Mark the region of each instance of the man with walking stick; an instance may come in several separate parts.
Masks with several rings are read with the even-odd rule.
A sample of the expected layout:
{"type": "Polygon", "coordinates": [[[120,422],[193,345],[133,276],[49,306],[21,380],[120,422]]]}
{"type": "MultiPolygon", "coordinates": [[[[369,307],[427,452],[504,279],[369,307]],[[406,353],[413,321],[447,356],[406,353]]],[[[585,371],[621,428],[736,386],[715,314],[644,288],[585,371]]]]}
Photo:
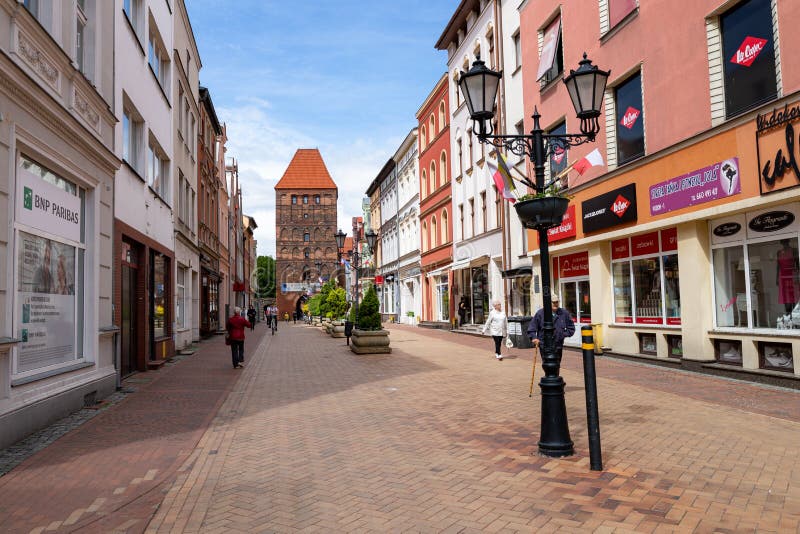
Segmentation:
{"type": "MultiPolygon", "coordinates": [[[[559,307],[559,298],[557,294],[553,294],[551,298],[552,306],[555,348],[556,355],[559,362],[561,361],[563,349],[564,340],[575,333],[575,325],[568,311],[559,307]]],[[[528,330],[528,336],[533,341],[534,350],[538,351],[539,344],[544,332],[544,311],[541,307],[536,313],[530,323],[528,330]]]]}

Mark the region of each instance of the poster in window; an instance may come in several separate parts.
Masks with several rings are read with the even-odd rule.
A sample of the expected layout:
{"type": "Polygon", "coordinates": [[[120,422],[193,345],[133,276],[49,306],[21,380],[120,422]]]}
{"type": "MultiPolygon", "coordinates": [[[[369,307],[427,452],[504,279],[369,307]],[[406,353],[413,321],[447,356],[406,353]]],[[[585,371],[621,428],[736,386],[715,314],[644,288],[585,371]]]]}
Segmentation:
{"type": "Polygon", "coordinates": [[[17,298],[19,318],[18,329],[20,340],[17,372],[21,373],[75,360],[76,315],[75,278],[76,247],[19,231],[18,275],[17,298]]]}

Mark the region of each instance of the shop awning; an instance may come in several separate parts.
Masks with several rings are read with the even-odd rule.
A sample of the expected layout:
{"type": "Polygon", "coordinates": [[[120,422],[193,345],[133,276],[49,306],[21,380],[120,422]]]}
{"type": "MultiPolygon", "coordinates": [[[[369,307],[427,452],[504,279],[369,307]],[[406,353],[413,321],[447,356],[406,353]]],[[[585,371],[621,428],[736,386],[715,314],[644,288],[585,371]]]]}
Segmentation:
{"type": "Polygon", "coordinates": [[[451,268],[452,264],[449,264],[445,266],[425,273],[427,277],[430,277],[439,276],[443,274],[448,272],[451,268]]]}
{"type": "Polygon", "coordinates": [[[532,267],[526,266],[527,267],[514,268],[502,271],[502,278],[506,279],[522,277],[528,276],[532,276],[532,267]]]}

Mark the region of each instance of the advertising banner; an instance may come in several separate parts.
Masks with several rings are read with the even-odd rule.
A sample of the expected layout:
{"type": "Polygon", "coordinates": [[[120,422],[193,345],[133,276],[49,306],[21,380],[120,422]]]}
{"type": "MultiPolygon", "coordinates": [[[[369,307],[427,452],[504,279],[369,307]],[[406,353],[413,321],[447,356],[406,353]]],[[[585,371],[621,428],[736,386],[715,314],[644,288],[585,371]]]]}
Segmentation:
{"type": "Polygon", "coordinates": [[[20,167],[17,171],[17,205],[16,213],[17,221],[28,226],[77,242],[81,240],[80,230],[81,226],[80,216],[81,210],[81,202],[79,197],[69,193],[20,167]]]}
{"type": "Polygon", "coordinates": [[[739,174],[738,158],[734,157],[730,159],[702,168],[654,185],[650,187],[650,209],[651,215],[658,215],[691,206],[735,195],[741,192],[741,184],[739,174]]]}
{"type": "Polygon", "coordinates": [[[575,222],[576,218],[576,208],[574,204],[570,204],[559,226],[548,229],[548,242],[550,243],[576,236],[576,226],[575,222]]]}
{"type": "Polygon", "coordinates": [[[16,301],[20,309],[19,336],[22,341],[19,345],[17,372],[21,373],[70,361],[76,358],[75,342],[76,324],[75,268],[76,256],[75,247],[19,231],[18,284],[16,301]]]}
{"type": "Polygon", "coordinates": [[[582,203],[583,227],[584,233],[589,233],[605,229],[637,220],[636,184],[633,183],[588,200],[582,203]]]}

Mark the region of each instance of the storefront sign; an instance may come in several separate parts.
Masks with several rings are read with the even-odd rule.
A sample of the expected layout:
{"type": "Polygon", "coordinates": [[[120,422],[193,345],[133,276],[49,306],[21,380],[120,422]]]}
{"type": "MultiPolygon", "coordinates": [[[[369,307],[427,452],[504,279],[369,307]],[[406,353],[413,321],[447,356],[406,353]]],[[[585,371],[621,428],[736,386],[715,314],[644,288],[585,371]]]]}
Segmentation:
{"type": "Polygon", "coordinates": [[[741,230],[742,226],[738,223],[733,222],[723,223],[713,228],[713,234],[718,237],[726,237],[733,236],[741,230]]]}
{"type": "Polygon", "coordinates": [[[651,215],[659,215],[690,206],[732,196],[741,192],[741,183],[739,177],[739,171],[738,158],[732,158],[651,186],[649,192],[651,215]]]}
{"type": "Polygon", "coordinates": [[[657,254],[659,251],[659,237],[658,232],[653,232],[639,235],[631,237],[631,256],[640,256],[652,254],[657,254]]]}
{"type": "Polygon", "coordinates": [[[383,284],[384,280],[384,277],[381,275],[376,275],[374,280],[375,284],[379,284],[377,285],[383,284]]]}
{"type": "Polygon", "coordinates": [[[748,226],[752,231],[766,233],[779,231],[791,225],[795,220],[795,215],[787,211],[771,211],[757,216],[750,220],[748,226]]]}
{"type": "Polygon", "coordinates": [[[736,51],[733,57],[730,58],[730,62],[741,66],[750,67],[769,41],[765,39],[749,36],[744,40],[736,51]]]}
{"type": "Polygon", "coordinates": [[[81,202],[79,197],[45,181],[41,178],[20,167],[17,171],[17,221],[28,226],[77,242],[81,240],[80,227],[81,202]]]}
{"type": "Polygon", "coordinates": [[[677,228],[669,228],[661,231],[661,250],[665,252],[670,251],[677,251],[678,246],[677,233],[677,228]]]}
{"type": "Polygon", "coordinates": [[[588,200],[582,203],[583,233],[594,232],[637,220],[636,194],[635,183],[633,183],[588,200]]]}
{"type": "Polygon", "coordinates": [[[560,279],[565,278],[590,276],[589,275],[588,251],[558,257],[557,259],[558,265],[557,270],[560,279]]]}
{"type": "Polygon", "coordinates": [[[576,226],[575,222],[576,216],[576,208],[574,204],[570,204],[562,220],[562,222],[559,226],[548,229],[548,242],[550,243],[576,236],[576,226]]]}
{"type": "Polygon", "coordinates": [[[628,238],[617,240],[611,242],[612,259],[622,259],[630,257],[630,242],[628,238]]]}
{"type": "Polygon", "coordinates": [[[787,104],[781,109],[776,108],[770,113],[756,116],[757,130],[756,135],[758,162],[760,173],[760,188],[761,194],[777,191],[800,185],[800,141],[795,133],[794,124],[800,122],[800,101],[791,105],[787,104]]]}

